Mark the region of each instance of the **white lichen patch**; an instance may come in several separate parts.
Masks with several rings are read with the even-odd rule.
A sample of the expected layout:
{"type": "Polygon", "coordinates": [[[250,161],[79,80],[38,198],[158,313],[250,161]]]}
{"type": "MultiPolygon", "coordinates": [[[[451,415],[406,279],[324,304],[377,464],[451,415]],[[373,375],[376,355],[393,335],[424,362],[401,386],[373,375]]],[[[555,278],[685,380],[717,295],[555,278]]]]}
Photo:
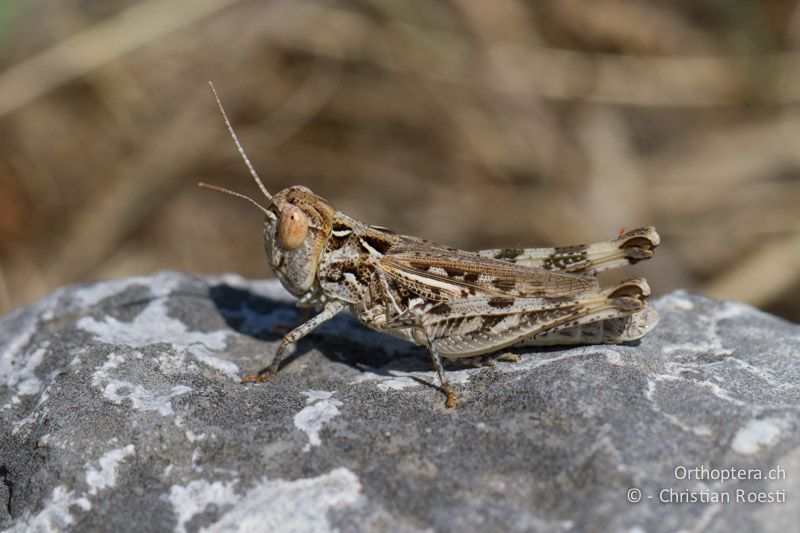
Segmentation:
{"type": "Polygon", "coordinates": [[[157,290],[167,296],[180,285],[183,275],[172,272],[163,272],[153,276],[115,280],[95,283],[82,287],[67,287],[56,291],[23,308],[14,311],[4,317],[0,327],[0,386],[4,385],[12,391],[13,397],[3,407],[7,408],[19,402],[19,396],[37,394],[41,389],[41,381],[33,374],[46,355],[47,344],[32,352],[25,352],[41,323],[52,319],[56,310],[84,309],[95,305],[103,299],[120,293],[134,285],[140,284],[157,290]]]}
{"type": "Polygon", "coordinates": [[[29,513],[18,519],[15,525],[6,531],[6,533],[44,532],[55,532],[65,530],[75,522],[69,508],[76,505],[85,511],[91,510],[91,504],[83,497],[76,497],[74,491],[69,491],[63,486],[56,486],[41,511],[35,514],[29,513]]]}
{"type": "Polygon", "coordinates": [[[33,395],[37,394],[41,391],[42,383],[35,373],[36,368],[41,364],[47,352],[48,343],[43,344],[45,345],[36,350],[17,364],[15,364],[15,360],[0,358],[0,383],[4,384],[10,390],[15,392],[4,406],[6,409],[21,402],[20,396],[33,395]]]}
{"type": "Polygon", "coordinates": [[[359,503],[361,496],[361,485],[356,475],[346,468],[338,468],[328,473],[314,478],[300,479],[292,481],[262,479],[236,502],[233,508],[213,524],[200,530],[207,533],[269,531],[321,532],[334,531],[328,520],[328,512],[334,509],[345,509],[359,503]]]}
{"type": "Polygon", "coordinates": [[[30,316],[24,318],[26,318],[21,325],[13,324],[13,316],[9,316],[6,320],[17,327],[12,331],[4,329],[0,338],[0,375],[8,377],[14,372],[19,365],[19,357],[23,349],[32,339],[39,321],[30,316]]]}
{"type": "Polygon", "coordinates": [[[186,533],[185,525],[197,514],[204,512],[208,507],[213,505],[221,509],[233,504],[238,499],[233,489],[236,482],[226,482],[216,481],[212,483],[205,480],[195,480],[184,486],[176,485],[172,486],[169,493],[165,498],[170,501],[177,517],[176,533],[186,533]]]}
{"type": "Polygon", "coordinates": [[[130,444],[120,448],[111,450],[102,455],[96,462],[96,466],[87,466],[85,477],[86,483],[89,488],[88,492],[80,494],[62,485],[55,487],[41,511],[35,514],[29,513],[18,519],[13,527],[6,531],[10,533],[65,531],[74,523],[73,513],[80,510],[87,512],[93,508],[88,496],[94,496],[101,490],[116,486],[117,474],[120,463],[135,452],[134,446],[130,444]]]}
{"type": "Polygon", "coordinates": [[[325,400],[329,399],[333,396],[333,392],[328,391],[316,390],[306,390],[301,393],[307,397],[306,404],[311,403],[318,400],[325,400]]]}
{"type": "Polygon", "coordinates": [[[110,380],[103,389],[103,395],[109,401],[118,405],[129,399],[134,409],[146,411],[155,411],[164,417],[173,413],[171,398],[193,391],[190,387],[182,385],[173,385],[169,391],[159,392],[146,389],[140,385],[118,380],[110,380]]]}
{"type": "MultiPolygon", "coordinates": [[[[164,416],[172,415],[173,411],[171,399],[193,391],[190,387],[182,385],[173,385],[169,389],[159,390],[151,390],[139,384],[132,383],[112,376],[111,372],[125,363],[126,357],[116,353],[111,353],[103,364],[95,368],[92,377],[92,386],[102,391],[104,398],[117,405],[121,405],[124,401],[129,400],[133,409],[147,411],[155,411],[164,416]]],[[[141,359],[142,355],[138,353],[128,355],[129,359],[141,359]]]]}
{"type": "Polygon", "coordinates": [[[95,495],[100,490],[116,486],[117,470],[121,462],[126,458],[134,454],[135,449],[133,444],[129,444],[124,447],[111,450],[107,452],[97,461],[98,467],[90,467],[86,472],[86,482],[89,487],[89,495],[95,495]]]}
{"type": "Polygon", "coordinates": [[[153,293],[151,297],[156,298],[167,297],[181,286],[181,282],[186,278],[181,274],[169,271],[164,271],[148,276],[134,276],[125,278],[105,280],[96,282],[82,286],[70,288],[70,295],[75,304],[85,309],[95,306],[104,299],[112,297],[138,285],[148,287],[153,293]]]}
{"type": "Polygon", "coordinates": [[[28,356],[23,365],[19,368],[17,372],[6,375],[6,385],[10,387],[16,386],[16,391],[17,395],[32,395],[38,393],[41,388],[41,382],[35,374],[34,371],[42,362],[47,351],[45,346],[36,350],[28,356]]]}
{"type": "Polygon", "coordinates": [[[125,360],[125,357],[120,354],[112,353],[107,356],[106,361],[101,365],[95,368],[92,377],[92,386],[99,387],[110,378],[110,370],[118,368],[125,360]]]}
{"type": "MultiPolygon", "coordinates": [[[[125,400],[129,400],[132,408],[143,411],[155,411],[162,416],[167,416],[173,413],[171,398],[192,392],[191,388],[184,385],[174,385],[168,389],[160,390],[150,390],[141,385],[112,377],[111,371],[120,367],[126,361],[126,357],[116,353],[111,353],[103,364],[97,367],[92,375],[92,386],[102,391],[104,398],[114,404],[121,405],[125,400]]],[[[142,359],[142,354],[137,353],[128,355],[128,359],[142,359]]]]}
{"type": "Polygon", "coordinates": [[[389,391],[395,391],[402,390],[407,388],[421,385],[418,381],[406,376],[393,376],[380,380],[376,387],[383,392],[389,391]]]}
{"type": "Polygon", "coordinates": [[[327,391],[310,390],[303,392],[307,397],[307,406],[297,413],[294,418],[294,423],[297,428],[303,431],[307,434],[309,441],[304,448],[304,451],[309,451],[311,446],[319,446],[321,443],[319,433],[324,425],[336,416],[340,414],[338,407],[342,406],[341,402],[332,398],[332,393],[327,391]]]}
{"type": "MultiPolygon", "coordinates": [[[[34,394],[38,391],[41,385],[33,372],[43,359],[47,347],[46,343],[31,354],[27,354],[25,350],[32,341],[39,326],[40,318],[44,320],[44,315],[51,313],[59,296],[56,292],[35,302],[27,307],[18,309],[3,317],[0,323],[0,386],[4,386],[13,392],[17,404],[19,395],[34,394]]],[[[9,407],[12,402],[10,400],[5,407],[9,407]]]]}
{"type": "MultiPolygon", "coordinates": [[[[188,351],[194,356],[196,360],[210,368],[214,369],[238,383],[240,382],[239,371],[239,367],[234,363],[220,358],[211,353],[205,345],[188,346],[188,351]]],[[[224,332],[214,332],[221,333],[226,336],[228,335],[224,332]]]]}
{"type": "Polygon", "coordinates": [[[226,375],[232,379],[238,381],[239,367],[231,362],[216,357],[210,350],[225,350],[228,333],[224,331],[204,332],[192,331],[180,320],[170,317],[166,305],[166,297],[154,300],[130,322],[122,322],[109,315],[99,320],[92,317],[84,317],[78,321],[77,326],[95,336],[98,341],[117,346],[142,347],[159,343],[169,343],[177,351],[190,353],[198,361],[226,375]]]}
{"type": "Polygon", "coordinates": [[[786,427],[786,422],[782,420],[773,418],[769,418],[760,420],[756,419],[751,420],[737,431],[731,443],[731,447],[733,451],[741,455],[753,455],[765,450],[775,445],[780,439],[786,427]]]}

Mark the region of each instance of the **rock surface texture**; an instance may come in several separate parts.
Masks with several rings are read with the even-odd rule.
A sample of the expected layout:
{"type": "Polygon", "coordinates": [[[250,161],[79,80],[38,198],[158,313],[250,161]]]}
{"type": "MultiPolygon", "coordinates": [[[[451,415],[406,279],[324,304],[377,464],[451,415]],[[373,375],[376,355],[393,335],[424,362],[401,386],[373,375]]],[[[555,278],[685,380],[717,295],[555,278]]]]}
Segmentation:
{"type": "Polygon", "coordinates": [[[20,532],[54,529],[128,531],[382,531],[674,531],[789,531],[800,522],[800,327],[742,305],[676,292],[656,301],[662,323],[637,345],[524,350],[520,362],[448,372],[460,398],[457,409],[445,409],[443,394],[419,380],[435,380],[426,351],[362,328],[347,316],[337,317],[301,342],[277,378],[268,384],[241,385],[238,376],[266,365],[278,343],[275,326],[296,323],[300,315],[277,282],[250,282],[234,276],[209,278],[166,272],[155,275],[65,288],[0,320],[0,527],[20,532]],[[665,489],[678,494],[729,494],[731,502],[662,503],[665,489]],[[744,495],[784,495],[785,503],[736,503],[737,490],[744,495]],[[749,479],[708,479],[732,468],[750,469],[749,479]],[[765,480],[774,467],[783,479],[765,480]]]}

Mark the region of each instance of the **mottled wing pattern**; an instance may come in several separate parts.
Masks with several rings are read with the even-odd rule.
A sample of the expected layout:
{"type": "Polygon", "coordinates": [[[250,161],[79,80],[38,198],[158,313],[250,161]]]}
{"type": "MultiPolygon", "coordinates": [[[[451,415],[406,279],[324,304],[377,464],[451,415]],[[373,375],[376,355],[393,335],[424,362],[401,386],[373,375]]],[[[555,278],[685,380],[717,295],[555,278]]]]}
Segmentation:
{"type": "Polygon", "coordinates": [[[420,296],[439,301],[483,296],[492,297],[518,297],[567,300],[594,292],[599,288],[596,279],[581,275],[549,271],[513,264],[500,260],[480,257],[473,253],[452,249],[423,248],[411,245],[394,248],[380,259],[377,267],[397,284],[420,296]]]}

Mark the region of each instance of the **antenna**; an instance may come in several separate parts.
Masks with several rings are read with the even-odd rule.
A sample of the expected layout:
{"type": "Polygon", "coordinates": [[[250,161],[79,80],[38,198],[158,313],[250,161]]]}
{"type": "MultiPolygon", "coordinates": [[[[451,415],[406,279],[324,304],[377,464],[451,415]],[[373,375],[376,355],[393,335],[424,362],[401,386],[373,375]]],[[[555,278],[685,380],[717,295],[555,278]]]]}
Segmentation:
{"type": "Polygon", "coordinates": [[[244,199],[248,201],[260,210],[269,218],[276,221],[276,215],[251,198],[243,194],[227,189],[202,182],[198,182],[199,187],[211,190],[244,199]]]}
{"type": "MultiPolygon", "coordinates": [[[[228,130],[240,154],[249,170],[259,187],[261,191],[268,200],[271,200],[272,196],[264,185],[247,156],[233,128],[225,111],[220,98],[212,82],[209,80],[209,86],[218,106],[228,130]]],[[[208,188],[222,192],[232,193],[232,191],[223,190],[209,185],[208,188]]],[[[239,193],[233,193],[235,195],[239,193]]]]}

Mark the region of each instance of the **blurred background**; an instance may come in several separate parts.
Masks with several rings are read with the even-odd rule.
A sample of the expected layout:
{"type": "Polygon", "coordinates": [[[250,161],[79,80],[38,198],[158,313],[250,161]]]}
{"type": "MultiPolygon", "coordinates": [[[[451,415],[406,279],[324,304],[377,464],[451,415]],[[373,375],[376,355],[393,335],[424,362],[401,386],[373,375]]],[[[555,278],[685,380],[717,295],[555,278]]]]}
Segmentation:
{"type": "Polygon", "coordinates": [[[208,181],[258,197],[258,193],[227,134],[205,82],[213,80],[255,166],[273,192],[292,184],[306,184],[352,217],[467,249],[523,245],[575,244],[614,237],[621,228],[655,224],[664,242],[654,259],[621,275],[646,274],[656,294],[682,287],[719,297],[741,300],[800,322],[800,3],[796,0],[542,0],[354,1],[237,0],[1,0],[0,5],[0,312],[20,306],[65,283],[173,269],[207,273],[229,271],[256,278],[270,276],[263,256],[260,213],[242,201],[196,188],[196,181],[208,181]]]}

